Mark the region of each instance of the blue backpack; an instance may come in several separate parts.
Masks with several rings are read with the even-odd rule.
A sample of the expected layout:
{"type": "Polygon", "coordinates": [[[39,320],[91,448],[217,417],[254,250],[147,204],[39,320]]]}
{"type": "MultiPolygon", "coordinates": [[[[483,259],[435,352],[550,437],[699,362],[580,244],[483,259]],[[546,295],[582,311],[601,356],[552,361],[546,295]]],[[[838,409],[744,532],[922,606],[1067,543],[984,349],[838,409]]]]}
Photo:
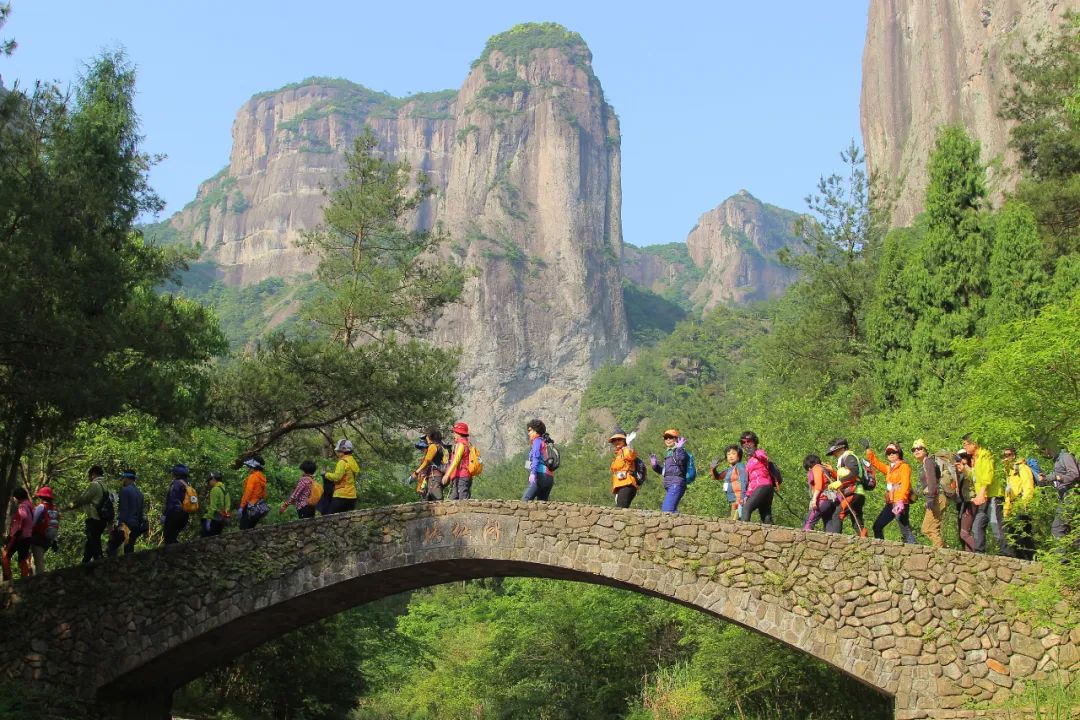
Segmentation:
{"type": "Polygon", "coordinates": [[[1025,462],[1032,472],[1034,481],[1037,485],[1039,483],[1042,472],[1040,464],[1036,457],[1027,457],[1025,462]]]}
{"type": "Polygon", "coordinates": [[[687,451],[687,464],[686,477],[685,479],[688,484],[693,482],[696,478],[697,474],[696,466],[696,462],[693,454],[687,451]]]}

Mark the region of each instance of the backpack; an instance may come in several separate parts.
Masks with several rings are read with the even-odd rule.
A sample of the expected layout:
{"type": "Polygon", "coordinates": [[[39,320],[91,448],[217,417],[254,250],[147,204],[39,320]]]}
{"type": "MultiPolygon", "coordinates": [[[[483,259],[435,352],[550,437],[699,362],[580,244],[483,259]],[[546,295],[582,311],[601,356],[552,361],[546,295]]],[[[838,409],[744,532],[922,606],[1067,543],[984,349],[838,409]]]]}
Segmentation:
{"type": "Polygon", "coordinates": [[[693,454],[687,451],[687,467],[685,480],[687,484],[691,483],[695,480],[697,475],[696,462],[693,454]]]}
{"type": "Polygon", "coordinates": [[[308,503],[311,506],[317,505],[322,498],[323,494],[323,486],[313,478],[312,480],[308,503]]]}
{"type": "Polygon", "coordinates": [[[947,451],[939,451],[933,458],[939,474],[939,488],[949,499],[956,499],[960,491],[959,482],[954,464],[952,461],[952,454],[947,451]]]}
{"type": "Polygon", "coordinates": [[[770,460],[768,466],[768,470],[771,483],[775,488],[779,488],[783,481],[782,473],[776,463],[770,460]]]}
{"type": "Polygon", "coordinates": [[[99,519],[107,525],[115,521],[116,496],[105,488],[104,484],[96,480],[102,491],[102,496],[99,500],[96,509],[99,519]]]}
{"type": "Polygon", "coordinates": [[[561,461],[561,456],[555,444],[548,435],[543,437],[541,448],[541,457],[545,465],[549,471],[553,471],[559,468],[561,461]]]}
{"type": "Polygon", "coordinates": [[[184,487],[184,492],[181,503],[181,507],[186,513],[190,514],[198,512],[199,508],[199,502],[198,497],[194,489],[188,483],[181,481],[184,487]]]}
{"type": "Polygon", "coordinates": [[[859,483],[864,490],[875,490],[877,483],[876,476],[871,472],[867,468],[863,461],[859,460],[859,483]]]}
{"type": "Polygon", "coordinates": [[[58,536],[59,522],[60,513],[54,506],[46,506],[38,522],[33,526],[32,531],[33,536],[51,542],[56,540],[58,536]]]}
{"type": "Polygon", "coordinates": [[[1042,473],[1041,467],[1039,461],[1034,456],[1029,456],[1024,461],[1032,471],[1033,479],[1036,484],[1039,484],[1042,473]]]}
{"type": "Polygon", "coordinates": [[[470,443],[468,447],[468,459],[467,470],[470,477],[474,478],[480,476],[483,471],[483,463],[481,458],[479,449],[470,443]]]}

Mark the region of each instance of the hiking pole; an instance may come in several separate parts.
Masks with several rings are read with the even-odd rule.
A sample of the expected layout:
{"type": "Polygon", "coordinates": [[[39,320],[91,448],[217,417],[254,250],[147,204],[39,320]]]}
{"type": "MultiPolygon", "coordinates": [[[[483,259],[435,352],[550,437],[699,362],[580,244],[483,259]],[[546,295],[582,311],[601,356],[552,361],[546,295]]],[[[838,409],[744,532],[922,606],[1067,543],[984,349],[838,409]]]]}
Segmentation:
{"type": "Polygon", "coordinates": [[[782,507],[797,518],[801,515],[799,512],[794,511],[781,494],[778,486],[774,486],[775,490],[774,494],[776,498],[780,499],[782,507]]]}

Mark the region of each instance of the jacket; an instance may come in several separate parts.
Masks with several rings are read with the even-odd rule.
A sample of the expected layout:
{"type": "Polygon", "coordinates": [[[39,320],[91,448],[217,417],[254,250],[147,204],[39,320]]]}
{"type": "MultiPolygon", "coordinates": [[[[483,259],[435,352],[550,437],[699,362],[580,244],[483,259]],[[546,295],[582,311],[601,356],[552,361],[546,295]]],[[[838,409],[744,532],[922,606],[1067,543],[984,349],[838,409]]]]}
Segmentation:
{"type": "Polygon", "coordinates": [[[1008,518],[1013,514],[1023,513],[1035,496],[1035,481],[1032,469],[1022,460],[1014,463],[1007,471],[1004,506],[1004,517],[1008,518]]]}
{"type": "Polygon", "coordinates": [[[974,458],[974,488],[976,495],[985,490],[986,497],[1004,497],[1004,489],[1002,480],[996,476],[996,470],[993,455],[988,449],[979,447],[974,458]]]}
{"type": "Polygon", "coordinates": [[[433,476],[441,478],[442,474],[439,467],[443,459],[444,448],[438,444],[429,444],[420,465],[416,470],[417,485],[416,492],[423,492],[428,478],[433,476]]]}
{"type": "Polygon", "coordinates": [[[543,438],[538,436],[531,442],[529,458],[530,472],[539,475],[551,474],[550,470],[544,462],[542,451],[544,442],[543,438]]]}
{"type": "Polygon", "coordinates": [[[853,451],[847,450],[837,459],[836,479],[840,484],[842,494],[849,498],[854,495],[865,495],[865,490],[862,483],[858,481],[859,475],[859,465],[860,461],[853,451]]]}
{"type": "Polygon", "coordinates": [[[310,475],[305,474],[301,476],[287,502],[287,504],[292,504],[299,510],[306,508],[309,504],[312,489],[313,479],[310,475]]]}
{"type": "Polygon", "coordinates": [[[1054,467],[1055,484],[1058,488],[1061,491],[1071,488],[1080,480],[1080,466],[1078,466],[1076,458],[1070,453],[1066,449],[1062,448],[1055,460],[1054,467]],[[1056,480],[1059,475],[1061,480],[1056,480]]]}
{"type": "Polygon", "coordinates": [[[639,486],[633,472],[636,458],[636,451],[627,445],[616,451],[610,466],[611,476],[611,490],[614,495],[620,487],[633,486],[636,490],[639,486]]]}
{"type": "Polygon", "coordinates": [[[20,501],[17,507],[9,529],[9,538],[16,540],[20,540],[29,539],[32,535],[34,507],[28,499],[20,501]]]}
{"type": "Polygon", "coordinates": [[[468,471],[468,456],[469,444],[467,440],[463,439],[456,441],[451,460],[448,466],[444,477],[450,479],[470,478],[471,476],[468,471]]]}
{"type": "Polygon", "coordinates": [[[121,487],[118,497],[117,524],[126,524],[131,531],[140,531],[146,528],[145,515],[145,501],[142,491],[133,483],[121,487]]]}
{"type": "Polygon", "coordinates": [[[673,447],[666,452],[663,462],[652,463],[652,467],[655,472],[662,475],[666,483],[674,481],[685,481],[688,470],[689,458],[687,451],[682,448],[677,448],[673,447]]]}
{"type": "Polygon", "coordinates": [[[886,491],[885,500],[886,504],[901,503],[911,504],[911,466],[903,460],[898,460],[890,466],[880,460],[872,450],[868,448],[866,456],[873,468],[886,475],[886,491]]]}
{"type": "Polygon", "coordinates": [[[261,470],[253,469],[248,475],[245,480],[243,493],[240,503],[240,508],[246,508],[259,502],[267,500],[266,489],[266,478],[264,474],[261,470]]]}
{"type": "Polygon", "coordinates": [[[338,460],[333,472],[326,473],[327,478],[335,483],[333,497],[345,499],[356,499],[357,495],[355,480],[359,472],[359,465],[352,454],[346,454],[338,460]]]}
{"type": "Polygon", "coordinates": [[[716,475],[717,479],[725,484],[728,502],[741,504],[747,494],[746,490],[748,480],[745,462],[737,462],[716,475]]]}
{"type": "Polygon", "coordinates": [[[940,472],[933,456],[928,454],[920,466],[920,479],[921,487],[925,488],[926,495],[931,498],[936,498],[940,491],[940,472]]]}
{"type": "Polygon", "coordinates": [[[182,504],[187,484],[187,482],[179,478],[174,478],[167,492],[164,511],[167,514],[175,512],[184,512],[182,504]]]}
{"type": "Polygon", "coordinates": [[[758,488],[763,486],[772,485],[772,479],[769,470],[769,459],[766,453],[758,447],[746,462],[746,470],[748,478],[747,489],[748,494],[753,494],[758,488]]]}
{"type": "Polygon", "coordinates": [[[209,520],[221,521],[225,513],[229,511],[230,505],[230,501],[223,482],[217,481],[212,484],[209,494],[208,503],[203,518],[209,520]]]}
{"type": "Polygon", "coordinates": [[[106,490],[102,478],[97,478],[89,483],[87,487],[79,497],[69,505],[69,509],[86,508],[86,515],[88,519],[100,520],[100,516],[98,512],[98,506],[106,490]]]}

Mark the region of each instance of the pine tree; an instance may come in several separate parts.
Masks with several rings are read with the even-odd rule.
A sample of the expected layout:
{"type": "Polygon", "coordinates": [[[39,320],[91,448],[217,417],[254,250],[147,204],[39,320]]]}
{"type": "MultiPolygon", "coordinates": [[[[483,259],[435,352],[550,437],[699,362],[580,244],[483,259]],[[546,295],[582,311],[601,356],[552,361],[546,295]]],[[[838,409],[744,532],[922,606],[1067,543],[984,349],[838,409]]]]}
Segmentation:
{"type": "Polygon", "coordinates": [[[941,129],[929,165],[930,180],[926,202],[927,232],[915,258],[925,272],[913,272],[912,305],[916,320],[911,340],[913,366],[920,386],[933,387],[951,383],[959,377],[961,367],[953,357],[952,342],[974,335],[984,312],[990,288],[989,276],[990,238],[983,206],[986,197],[985,166],[979,162],[980,145],[959,126],[946,126],[941,129]]]}
{"type": "Polygon", "coordinates": [[[911,257],[919,246],[926,227],[895,229],[889,232],[883,243],[867,319],[867,339],[873,361],[873,372],[877,397],[891,406],[912,393],[917,386],[917,375],[911,359],[911,337],[915,323],[911,294],[912,277],[922,266],[912,262],[911,257]]]}
{"type": "Polygon", "coordinates": [[[986,308],[985,327],[991,328],[1013,320],[1031,318],[1047,301],[1048,276],[1043,266],[1043,247],[1036,218],[1030,208],[1020,201],[1012,200],[1007,203],[996,216],[994,238],[990,264],[991,295],[986,308]]]}

